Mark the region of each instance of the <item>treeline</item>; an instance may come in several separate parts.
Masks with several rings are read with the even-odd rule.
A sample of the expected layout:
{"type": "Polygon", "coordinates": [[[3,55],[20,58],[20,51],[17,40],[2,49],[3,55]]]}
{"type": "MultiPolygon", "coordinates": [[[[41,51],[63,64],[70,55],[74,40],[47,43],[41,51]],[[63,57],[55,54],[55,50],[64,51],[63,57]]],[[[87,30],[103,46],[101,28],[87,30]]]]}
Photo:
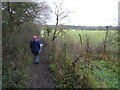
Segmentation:
{"type": "MultiPolygon", "coordinates": [[[[106,30],[106,26],[82,26],[68,25],[64,25],[64,29],[70,29],[83,30],[106,30]]],[[[108,26],[108,29],[111,30],[118,30],[118,27],[116,26],[108,26]]],[[[47,25],[53,29],[55,28],[55,25],[47,25]]]]}

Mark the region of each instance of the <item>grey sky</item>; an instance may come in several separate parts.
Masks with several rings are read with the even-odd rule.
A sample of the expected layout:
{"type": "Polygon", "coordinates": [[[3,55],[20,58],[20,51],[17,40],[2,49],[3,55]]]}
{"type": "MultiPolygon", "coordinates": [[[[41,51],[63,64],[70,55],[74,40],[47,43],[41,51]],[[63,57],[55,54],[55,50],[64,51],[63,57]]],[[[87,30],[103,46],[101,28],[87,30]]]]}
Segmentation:
{"type": "MultiPolygon", "coordinates": [[[[63,7],[66,10],[75,11],[69,15],[69,21],[66,21],[65,24],[71,25],[75,25],[92,26],[103,26],[110,25],[115,26],[113,25],[118,25],[118,3],[120,0],[64,0],[63,7]]],[[[46,0],[52,8],[53,11],[54,9],[53,1],[58,2],[58,3],[62,0],[46,0]]],[[[52,16],[50,22],[49,20],[48,24],[55,24],[55,17],[54,15],[50,15],[52,16]]],[[[1,0],[4,1],[19,1],[22,2],[20,1],[28,2],[32,0],[1,0]]],[[[40,0],[35,0],[38,1],[40,0]]]]}
{"type": "MultiPolygon", "coordinates": [[[[75,11],[69,15],[70,19],[66,24],[71,25],[76,25],[91,26],[102,26],[111,25],[113,26],[118,24],[118,3],[120,0],[64,0],[63,7],[66,10],[75,11]]],[[[49,24],[55,24],[55,17],[56,16],[52,15],[52,19],[47,23],[49,24]]],[[[49,4],[52,8],[54,10],[53,0],[45,0],[49,2],[49,4]]],[[[54,0],[54,1],[59,3],[62,0],[54,0]]]]}

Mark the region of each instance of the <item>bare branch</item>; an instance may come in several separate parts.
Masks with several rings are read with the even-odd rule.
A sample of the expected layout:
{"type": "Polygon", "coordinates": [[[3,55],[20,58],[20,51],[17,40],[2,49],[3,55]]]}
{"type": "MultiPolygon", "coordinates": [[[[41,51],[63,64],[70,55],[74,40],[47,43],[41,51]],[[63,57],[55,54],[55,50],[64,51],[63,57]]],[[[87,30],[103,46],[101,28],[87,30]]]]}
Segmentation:
{"type": "Polygon", "coordinates": [[[69,16],[67,15],[63,16],[60,20],[61,21],[65,18],[69,16]]]}
{"type": "Polygon", "coordinates": [[[62,5],[64,1],[65,0],[63,0],[60,2],[61,3],[57,5],[55,1],[54,0],[55,9],[54,13],[56,16],[56,20],[55,31],[54,31],[52,40],[53,42],[55,38],[58,38],[56,37],[60,34],[59,33],[63,31],[63,28],[59,28],[59,25],[61,21],[67,17],[68,17],[68,13],[62,10],[62,5]],[[57,33],[58,28],[59,30],[57,33]]]}

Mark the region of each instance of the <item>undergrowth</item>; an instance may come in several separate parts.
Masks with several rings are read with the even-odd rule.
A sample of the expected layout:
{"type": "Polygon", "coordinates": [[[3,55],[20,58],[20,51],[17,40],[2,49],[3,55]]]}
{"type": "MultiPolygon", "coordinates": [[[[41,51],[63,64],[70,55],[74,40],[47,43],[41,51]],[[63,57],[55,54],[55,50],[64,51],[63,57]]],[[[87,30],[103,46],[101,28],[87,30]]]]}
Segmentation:
{"type": "Polygon", "coordinates": [[[95,50],[93,48],[89,49],[88,48],[89,52],[86,52],[86,45],[82,45],[73,42],[75,41],[70,39],[69,37],[68,40],[66,35],[66,39],[57,38],[54,42],[51,42],[51,38],[46,38],[46,54],[47,60],[48,60],[50,65],[49,66],[50,69],[53,74],[55,82],[56,82],[58,88],[118,88],[118,60],[114,60],[114,56],[112,59],[109,55],[100,53],[95,54],[95,50]]]}
{"type": "Polygon", "coordinates": [[[99,88],[104,86],[104,88],[116,88],[120,87],[119,83],[118,82],[118,72],[119,68],[118,67],[118,63],[115,63],[110,61],[98,60],[94,60],[93,62],[92,60],[92,65],[95,67],[94,70],[91,70],[92,74],[95,79],[96,84],[99,88]]]}
{"type": "MultiPolygon", "coordinates": [[[[2,72],[2,79],[3,83],[2,87],[5,88],[25,88],[27,84],[26,82],[27,78],[27,71],[26,73],[27,67],[25,67],[29,64],[30,60],[29,55],[23,51],[21,51],[21,48],[19,54],[17,50],[16,52],[18,56],[14,57],[15,56],[9,56],[9,59],[7,61],[3,61],[2,72]],[[21,56],[20,52],[23,53],[25,54],[24,55],[22,54],[21,56]]],[[[24,48],[22,49],[24,50],[24,48]]]]}
{"type": "Polygon", "coordinates": [[[36,30],[31,29],[31,27],[36,27],[32,24],[33,25],[29,24],[25,24],[24,26],[21,26],[21,30],[17,30],[17,33],[16,31],[15,36],[12,32],[8,34],[12,35],[12,38],[11,36],[9,40],[8,38],[9,36],[4,37],[3,46],[3,52],[2,69],[2,86],[3,90],[5,88],[26,88],[27,84],[28,72],[27,72],[30,61],[31,62],[30,45],[30,40],[33,38],[31,37],[39,32],[36,30]],[[11,38],[11,42],[10,40],[11,38]]]}

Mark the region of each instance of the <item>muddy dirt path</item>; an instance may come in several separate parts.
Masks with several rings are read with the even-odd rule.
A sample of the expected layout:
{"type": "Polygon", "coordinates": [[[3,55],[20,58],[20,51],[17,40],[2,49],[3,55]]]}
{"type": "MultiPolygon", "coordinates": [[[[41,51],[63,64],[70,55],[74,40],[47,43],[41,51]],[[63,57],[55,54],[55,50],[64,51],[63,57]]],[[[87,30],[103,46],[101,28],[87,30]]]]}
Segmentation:
{"type": "Polygon", "coordinates": [[[50,72],[48,68],[48,64],[45,58],[45,55],[44,50],[42,50],[39,56],[39,64],[33,64],[33,62],[31,62],[29,66],[28,77],[28,86],[26,87],[31,88],[55,88],[55,84],[53,80],[50,72]]]}

